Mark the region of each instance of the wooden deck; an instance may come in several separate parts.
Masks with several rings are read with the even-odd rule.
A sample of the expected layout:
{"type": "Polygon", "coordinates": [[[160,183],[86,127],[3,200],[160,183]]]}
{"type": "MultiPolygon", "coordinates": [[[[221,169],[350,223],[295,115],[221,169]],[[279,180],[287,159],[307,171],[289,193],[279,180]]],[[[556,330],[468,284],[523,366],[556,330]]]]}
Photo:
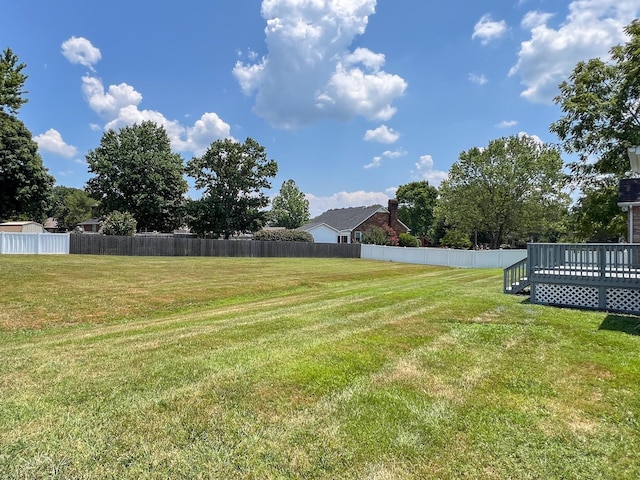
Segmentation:
{"type": "Polygon", "coordinates": [[[640,314],[640,244],[544,244],[537,243],[528,245],[528,254],[525,262],[505,269],[504,293],[517,293],[529,287],[532,303],[594,309],[635,314],[640,314]]]}

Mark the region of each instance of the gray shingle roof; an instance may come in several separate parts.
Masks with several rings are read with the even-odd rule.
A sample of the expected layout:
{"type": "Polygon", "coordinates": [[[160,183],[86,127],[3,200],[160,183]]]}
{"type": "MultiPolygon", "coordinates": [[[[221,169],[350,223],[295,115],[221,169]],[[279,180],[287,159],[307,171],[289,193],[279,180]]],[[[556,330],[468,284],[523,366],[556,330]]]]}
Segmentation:
{"type": "Polygon", "coordinates": [[[311,220],[311,222],[300,227],[301,230],[309,230],[318,225],[325,224],[339,231],[352,230],[364,222],[378,211],[388,212],[387,209],[380,205],[375,205],[366,207],[354,207],[339,209],[332,209],[325,212],[319,216],[311,220]]]}

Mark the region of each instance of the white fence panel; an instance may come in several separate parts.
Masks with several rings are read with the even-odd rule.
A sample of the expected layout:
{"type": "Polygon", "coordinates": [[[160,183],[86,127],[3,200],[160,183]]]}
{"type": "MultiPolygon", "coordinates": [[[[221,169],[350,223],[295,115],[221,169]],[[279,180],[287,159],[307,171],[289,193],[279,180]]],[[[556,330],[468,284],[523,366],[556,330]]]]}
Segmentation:
{"type": "Polygon", "coordinates": [[[20,233],[0,232],[0,254],[69,254],[70,239],[69,234],[26,233],[20,233]]]}
{"type": "Polygon", "coordinates": [[[391,261],[403,263],[412,263],[443,266],[462,268],[505,268],[527,257],[527,250],[478,250],[480,251],[434,248],[416,248],[392,247],[362,244],[361,258],[376,260],[391,261]]]}

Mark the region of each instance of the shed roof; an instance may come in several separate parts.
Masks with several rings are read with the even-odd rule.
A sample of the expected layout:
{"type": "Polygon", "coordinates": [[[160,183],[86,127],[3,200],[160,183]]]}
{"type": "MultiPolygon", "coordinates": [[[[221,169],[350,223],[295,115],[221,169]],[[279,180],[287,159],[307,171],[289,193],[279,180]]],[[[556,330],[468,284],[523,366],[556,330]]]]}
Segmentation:
{"type": "Polygon", "coordinates": [[[618,196],[618,205],[640,204],[640,178],[631,178],[629,179],[622,179],[620,182],[618,196]]]}
{"type": "Polygon", "coordinates": [[[389,213],[387,209],[379,204],[366,207],[354,207],[338,209],[332,209],[325,212],[311,221],[311,222],[300,227],[301,230],[310,230],[321,224],[325,224],[339,231],[349,231],[354,229],[368,219],[377,212],[389,213]]]}
{"type": "Polygon", "coordinates": [[[12,221],[8,222],[0,223],[0,226],[22,226],[32,224],[41,225],[40,223],[33,221],[12,221]]]}

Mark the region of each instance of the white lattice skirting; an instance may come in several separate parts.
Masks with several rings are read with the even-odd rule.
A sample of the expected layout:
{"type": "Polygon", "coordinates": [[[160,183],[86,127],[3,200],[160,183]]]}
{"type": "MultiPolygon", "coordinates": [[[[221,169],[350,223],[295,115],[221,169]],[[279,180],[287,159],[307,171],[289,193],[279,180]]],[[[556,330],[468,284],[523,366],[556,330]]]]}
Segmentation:
{"type": "MultiPolygon", "coordinates": [[[[535,298],[531,298],[533,303],[574,307],[598,309],[600,305],[599,300],[599,291],[598,287],[591,287],[571,285],[555,284],[535,284],[535,298]]],[[[606,309],[611,311],[624,312],[636,314],[640,313],[640,290],[636,289],[622,288],[607,288],[605,301],[606,309]]]]}
{"type": "Polygon", "coordinates": [[[571,285],[553,284],[535,284],[535,296],[534,303],[557,305],[571,306],[587,308],[598,308],[599,304],[598,288],[594,287],[587,287],[571,285]]]}
{"type": "Polygon", "coordinates": [[[607,309],[634,313],[636,312],[640,312],[640,290],[616,288],[611,288],[606,290],[606,303],[607,309]]]}

